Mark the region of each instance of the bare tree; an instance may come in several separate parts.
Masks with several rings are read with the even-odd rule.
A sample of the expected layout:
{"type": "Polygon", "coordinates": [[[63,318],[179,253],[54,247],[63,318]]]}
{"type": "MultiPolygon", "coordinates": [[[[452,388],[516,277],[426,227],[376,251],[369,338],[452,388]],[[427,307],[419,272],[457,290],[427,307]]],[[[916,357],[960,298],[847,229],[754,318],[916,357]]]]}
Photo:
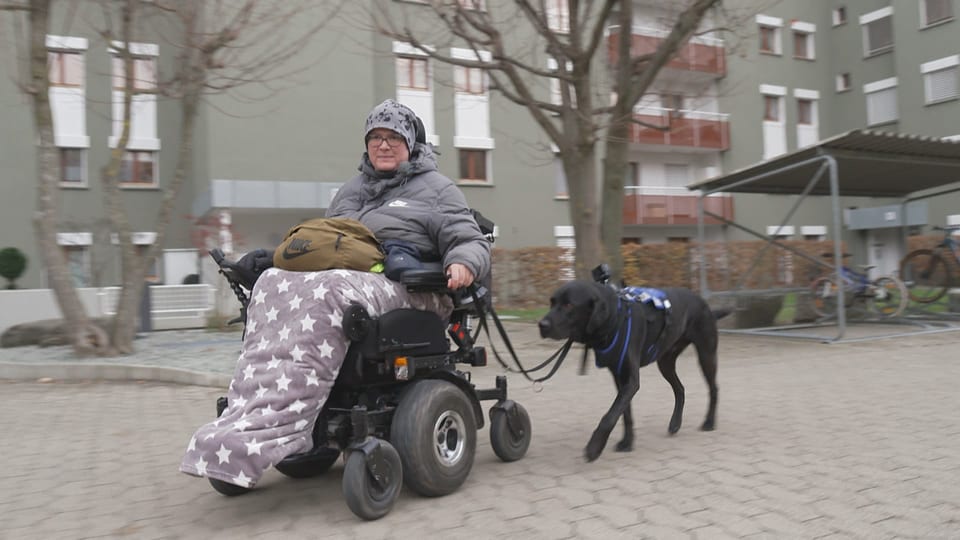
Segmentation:
{"type": "Polygon", "coordinates": [[[192,170],[194,125],[203,99],[208,95],[228,93],[242,86],[259,85],[269,90],[270,84],[303,69],[292,64],[306,43],[339,9],[343,1],[318,3],[307,0],[212,0],[201,2],[186,0],[99,0],[103,16],[102,37],[124,64],[122,131],[101,176],[109,221],[117,234],[121,251],[122,289],[109,337],[91,324],[70,281],[65,260],[56,243],[58,165],[48,97],[47,49],[45,44],[51,0],[31,0],[25,3],[0,3],[0,8],[29,13],[30,35],[30,82],[25,89],[34,103],[34,123],[38,133],[38,215],[36,221],[51,282],[78,353],[106,355],[132,353],[135,323],[149,259],[156,257],[165,240],[165,232],[173,214],[178,191],[192,170]],[[130,133],[131,107],[135,94],[150,92],[179,101],[181,114],[176,167],[168,185],[163,188],[163,198],[155,221],[156,241],[140,255],[134,250],[130,221],[123,204],[119,185],[122,165],[130,133]],[[165,44],[176,50],[175,71],[164,78],[161,73],[150,89],[138,84],[131,45],[148,28],[151,36],[162,36],[165,44]]]}
{"type": "Polygon", "coordinates": [[[378,31],[396,40],[406,42],[441,63],[484,69],[490,79],[490,87],[511,101],[525,108],[556,147],[567,180],[576,246],[576,275],[586,277],[592,267],[603,261],[613,261],[618,272],[622,265],[619,252],[622,223],[623,184],[628,128],[636,120],[631,112],[660,71],[691,36],[703,17],[720,0],[687,0],[670,31],[653,53],[638,55],[631,48],[631,31],[620,31],[616,46],[618,54],[612,82],[605,80],[604,38],[607,27],[617,21],[626,30],[632,27],[632,0],[564,1],[569,22],[561,28],[548,12],[546,0],[512,0],[495,5],[481,0],[433,0],[427,3],[433,19],[425,23],[422,19],[411,24],[384,0],[380,0],[371,16],[378,31]],[[477,60],[466,60],[441,52],[440,43],[463,45],[477,53],[477,60]],[[604,166],[602,192],[595,169],[599,141],[606,135],[608,148],[604,166]],[[550,80],[559,82],[560,103],[549,101],[539,89],[549,86],[550,80]],[[555,60],[556,70],[537,65],[536,52],[541,50],[555,60]],[[531,35],[535,43],[515,39],[515,35],[531,35]],[[490,61],[480,60],[480,50],[490,53],[490,61]],[[610,103],[611,92],[617,97],[610,103]]]}

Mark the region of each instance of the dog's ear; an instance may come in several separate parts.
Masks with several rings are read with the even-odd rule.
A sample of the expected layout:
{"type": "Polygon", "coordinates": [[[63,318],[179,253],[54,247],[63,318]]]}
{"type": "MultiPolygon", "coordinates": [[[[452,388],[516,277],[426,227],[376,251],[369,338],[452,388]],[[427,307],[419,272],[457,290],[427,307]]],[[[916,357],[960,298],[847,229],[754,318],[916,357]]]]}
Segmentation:
{"type": "Polygon", "coordinates": [[[593,336],[598,334],[605,326],[608,322],[612,314],[613,307],[601,294],[595,294],[590,300],[589,304],[591,312],[586,328],[586,332],[587,336],[593,336]]]}

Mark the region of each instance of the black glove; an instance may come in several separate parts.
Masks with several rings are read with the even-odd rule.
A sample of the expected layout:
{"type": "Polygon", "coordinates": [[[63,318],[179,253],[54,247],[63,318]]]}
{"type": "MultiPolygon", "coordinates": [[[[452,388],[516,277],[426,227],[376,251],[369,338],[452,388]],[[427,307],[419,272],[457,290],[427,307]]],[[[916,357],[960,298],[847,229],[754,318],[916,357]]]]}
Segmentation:
{"type": "Polygon", "coordinates": [[[273,267],[273,257],[274,251],[260,248],[249,252],[242,257],[233,265],[233,269],[239,283],[250,291],[255,283],[261,274],[269,268],[273,267]]]}

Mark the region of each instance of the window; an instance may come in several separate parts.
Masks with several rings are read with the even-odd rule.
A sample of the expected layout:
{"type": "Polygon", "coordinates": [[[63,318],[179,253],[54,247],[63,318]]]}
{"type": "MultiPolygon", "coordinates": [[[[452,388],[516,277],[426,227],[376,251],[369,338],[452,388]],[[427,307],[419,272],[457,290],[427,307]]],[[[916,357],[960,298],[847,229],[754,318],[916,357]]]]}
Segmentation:
{"type": "Polygon", "coordinates": [[[781,97],[773,95],[764,95],[764,120],[771,122],[780,122],[781,120],[780,107],[781,97]]]}
{"type": "Polygon", "coordinates": [[[149,151],[126,151],[121,164],[120,178],[120,182],[126,184],[156,186],[155,167],[155,152],[149,151]]]}
{"type": "Polygon", "coordinates": [[[847,91],[851,89],[851,77],[850,73],[841,73],[836,76],[836,92],[842,92],[847,91]]]}
{"type": "Polygon", "coordinates": [[[813,100],[807,99],[797,99],[797,123],[800,125],[814,125],[814,111],[813,113],[814,105],[813,100]]]}
{"type": "Polygon", "coordinates": [[[867,119],[867,124],[872,126],[891,122],[898,120],[897,99],[897,78],[891,78],[864,85],[864,93],[866,97],[867,119]]]}
{"type": "Polygon", "coordinates": [[[76,87],[84,87],[84,68],[83,53],[76,51],[49,51],[48,56],[49,80],[51,86],[76,87]]]}
{"type": "MultiPolygon", "coordinates": [[[[146,269],[145,280],[152,283],[160,283],[159,264],[159,257],[151,257],[145,264],[146,269]]],[[[144,258],[151,247],[152,246],[147,244],[138,244],[134,246],[137,257],[144,258]]]]}
{"type": "Polygon", "coordinates": [[[60,148],[60,180],[61,184],[73,186],[86,186],[86,178],[84,160],[84,149],[80,148],[60,148]]]}
{"type": "Polygon", "coordinates": [[[865,56],[871,56],[883,53],[892,50],[894,43],[892,20],[892,8],[888,7],[866,14],[860,18],[861,22],[863,35],[865,56]]]}
{"type": "Polygon", "coordinates": [[[637,162],[630,161],[632,162],[628,162],[626,170],[625,186],[641,186],[640,177],[640,164],[637,162]]]}
{"type": "Polygon", "coordinates": [[[474,181],[488,181],[486,166],[487,151],[474,149],[459,149],[460,173],[460,179],[474,181]]]}
{"type": "Polygon", "coordinates": [[[921,8],[921,19],[924,26],[927,26],[953,19],[953,12],[951,0],[921,0],[920,4],[921,8]]]}
{"type": "Polygon", "coordinates": [[[684,96],[681,94],[661,94],[660,98],[661,102],[661,107],[669,112],[671,117],[678,117],[682,115],[681,111],[683,111],[685,107],[684,96]]]}
{"type": "Polygon", "coordinates": [[[845,24],[847,21],[847,15],[845,6],[841,6],[834,9],[832,13],[833,26],[837,26],[845,24]]]}
{"type": "MultiPolygon", "coordinates": [[[[134,90],[151,90],[156,89],[157,84],[156,67],[156,59],[152,57],[133,57],[134,76],[134,90]]],[[[125,86],[125,65],[123,59],[117,55],[112,58],[113,66],[113,86],[114,90],[124,91],[125,86]]]]}
{"type": "Polygon", "coordinates": [[[62,245],[61,247],[66,259],[68,272],[75,287],[86,287],[90,285],[90,257],[89,246],[81,245],[62,245]]]}
{"type": "Polygon", "coordinates": [[[429,90],[428,63],[427,58],[411,57],[401,57],[396,58],[397,84],[398,88],[420,90],[429,90]]]}
{"type": "Polygon", "coordinates": [[[547,0],[546,5],[547,24],[549,29],[558,33],[569,33],[569,8],[567,0],[547,0]]]}
{"type": "Polygon", "coordinates": [[[814,60],[813,36],[811,34],[804,32],[797,32],[795,31],[793,35],[794,37],[794,58],[814,60]]]}
{"type": "Polygon", "coordinates": [[[759,52],[771,54],[780,54],[780,47],[779,28],[764,26],[760,26],[759,30],[760,46],[759,52]]]}
{"type": "Polygon", "coordinates": [[[485,77],[482,69],[478,68],[459,66],[454,66],[455,84],[456,92],[471,94],[484,94],[486,90],[485,77]]]}
{"type": "Polygon", "coordinates": [[[565,199],[569,198],[569,192],[562,160],[558,157],[554,156],[555,178],[555,197],[565,199]]]}
{"type": "Polygon", "coordinates": [[[926,104],[933,104],[954,99],[960,97],[960,81],[958,81],[958,65],[960,65],[960,55],[953,56],[930,62],[921,65],[921,70],[923,74],[926,104]]]}

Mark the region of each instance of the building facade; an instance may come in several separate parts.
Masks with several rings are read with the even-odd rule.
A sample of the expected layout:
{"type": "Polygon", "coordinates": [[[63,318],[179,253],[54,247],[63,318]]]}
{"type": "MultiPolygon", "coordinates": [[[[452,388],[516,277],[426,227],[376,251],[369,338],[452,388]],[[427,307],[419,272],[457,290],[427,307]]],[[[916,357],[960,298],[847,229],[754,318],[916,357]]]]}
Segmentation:
{"type": "MultiPolygon", "coordinates": [[[[562,169],[549,141],[524,110],[497,93],[481,71],[438,63],[407,44],[377,34],[370,20],[373,1],[350,2],[305,45],[297,73],[260,90],[206,97],[199,114],[192,165],[161,255],[150,270],[155,280],[174,285],[194,274],[211,283],[217,278],[198,254],[211,245],[227,246],[235,253],[277,244],[290,226],[323,213],[341,183],[355,174],[363,149],[362,130],[366,112],[389,96],[410,105],[424,119],[429,140],[440,147],[440,170],[458,182],[471,205],[498,223],[498,245],[507,248],[542,245],[571,245],[572,231],[562,169]]],[[[697,196],[686,189],[689,184],[803,147],[835,134],[862,127],[944,137],[960,133],[957,73],[959,47],[954,20],[957,0],[876,0],[772,3],[738,0],[725,6],[750,16],[731,36],[709,31],[724,22],[711,17],[661,74],[634,113],[643,124],[632,128],[624,209],[624,240],[638,242],[688,241],[696,238],[697,196]]],[[[50,28],[69,30],[46,38],[50,52],[51,104],[62,165],[60,243],[68,257],[77,285],[113,285],[120,275],[115,236],[106,221],[99,176],[119,133],[117,95],[122,68],[114,49],[100,38],[88,17],[54,21],[50,28]]],[[[0,213],[1,247],[16,246],[26,253],[31,264],[20,286],[43,287],[46,283],[32,227],[36,195],[33,128],[28,102],[15,85],[19,63],[7,57],[0,86],[0,167],[4,189],[0,213]]],[[[149,245],[156,237],[156,212],[176,165],[181,120],[179,102],[154,95],[137,96],[121,186],[138,245],[149,245]]],[[[705,203],[712,212],[762,229],[778,224],[790,201],[770,195],[711,196],[705,203]]],[[[170,70],[177,57],[168,37],[143,27],[133,47],[138,84],[148,89],[170,70]]],[[[635,51],[650,51],[666,35],[675,12],[668,3],[637,0],[631,34],[635,51]]],[[[768,231],[782,236],[826,237],[829,208],[799,211],[791,227],[768,231]]],[[[412,24],[423,24],[418,1],[395,1],[391,7],[412,24]]],[[[946,197],[930,202],[929,223],[942,223],[957,201],[946,197]]],[[[548,2],[548,22],[560,30],[570,22],[562,1],[548,2]]],[[[476,51],[441,42],[427,44],[461,58],[477,58],[476,51]]],[[[737,230],[711,223],[707,239],[740,238],[737,230]]],[[[610,25],[603,60],[615,61],[610,43],[623,29],[610,25]]],[[[545,55],[532,60],[554,70],[557,63],[545,55]]],[[[496,9],[507,0],[487,0],[480,9],[496,9]]],[[[4,33],[5,51],[23,51],[4,33]]],[[[862,207],[885,202],[864,200],[844,202],[862,207]]],[[[546,98],[555,98],[556,87],[539,88],[546,98]]]]}

